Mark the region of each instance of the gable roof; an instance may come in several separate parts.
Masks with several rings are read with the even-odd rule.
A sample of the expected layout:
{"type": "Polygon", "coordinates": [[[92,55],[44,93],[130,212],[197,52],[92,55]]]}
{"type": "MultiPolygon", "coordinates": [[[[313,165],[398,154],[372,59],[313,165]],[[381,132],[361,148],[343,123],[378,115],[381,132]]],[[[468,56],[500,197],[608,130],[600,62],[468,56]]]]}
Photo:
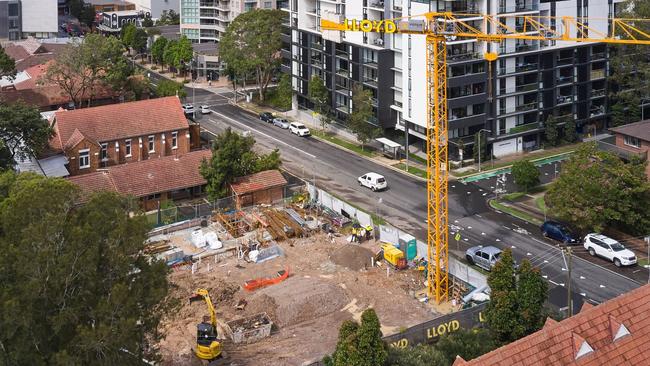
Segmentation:
{"type": "Polygon", "coordinates": [[[10,43],[3,47],[6,54],[15,61],[17,62],[22,60],[25,59],[30,56],[30,53],[23,47],[22,46],[11,43],[10,43]]]}
{"type": "Polygon", "coordinates": [[[137,197],[143,197],[148,195],[204,185],[206,181],[198,170],[203,159],[209,159],[211,155],[211,150],[201,150],[175,156],[169,156],[113,166],[91,173],[70,177],[69,180],[81,187],[82,197],[87,197],[92,193],[100,191],[112,191],[124,195],[131,195],[137,197]]]}
{"type": "Polygon", "coordinates": [[[278,170],[268,170],[242,177],[236,178],[234,182],[230,184],[232,190],[234,194],[239,195],[286,185],[287,181],[278,170]]]}
{"type": "Polygon", "coordinates": [[[458,357],[454,365],[502,365],[506,364],[545,365],[578,365],[585,366],[630,364],[635,365],[645,364],[650,357],[650,320],[647,315],[650,311],[650,284],[637,289],[593,307],[583,309],[579,314],[555,324],[546,324],[544,328],[530,335],[470,361],[465,361],[458,357]],[[621,324],[628,333],[615,339],[621,324]]]}
{"type": "Polygon", "coordinates": [[[638,138],[645,141],[650,141],[650,120],[645,120],[609,129],[614,132],[638,138]]]}
{"type": "Polygon", "coordinates": [[[55,115],[55,129],[56,135],[51,143],[53,147],[61,149],[70,138],[75,130],[79,130],[87,138],[96,142],[102,142],[175,130],[188,129],[189,125],[183,111],[178,97],[168,97],[125,103],[63,111],[57,111],[55,115]]]}

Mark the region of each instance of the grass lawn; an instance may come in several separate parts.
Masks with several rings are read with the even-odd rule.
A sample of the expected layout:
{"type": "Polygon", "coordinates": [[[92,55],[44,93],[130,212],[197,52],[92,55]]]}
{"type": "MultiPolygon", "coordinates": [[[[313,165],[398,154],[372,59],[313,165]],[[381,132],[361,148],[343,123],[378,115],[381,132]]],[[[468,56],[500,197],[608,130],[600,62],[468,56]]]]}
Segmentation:
{"type": "Polygon", "coordinates": [[[545,203],[544,196],[540,196],[535,199],[535,202],[538,208],[544,212],[547,211],[547,207],[545,203]]]}
{"type": "MultiPolygon", "coordinates": [[[[423,170],[409,165],[408,170],[408,172],[422,178],[426,178],[427,177],[427,173],[423,170]]],[[[403,163],[399,163],[392,166],[396,167],[401,170],[406,170],[406,165],[403,163]]]]}
{"type": "Polygon", "coordinates": [[[495,200],[489,200],[490,206],[500,211],[505,212],[511,215],[536,225],[541,225],[543,221],[536,219],[538,218],[533,217],[526,213],[511,207],[506,206],[500,203],[495,200]]]}
{"type": "Polygon", "coordinates": [[[525,196],[526,193],[522,192],[516,192],[512,193],[506,194],[502,196],[503,199],[509,201],[514,201],[524,196],[525,196]]]}
{"type": "MultiPolygon", "coordinates": [[[[551,156],[558,155],[570,152],[576,150],[579,144],[571,144],[549,150],[546,150],[537,152],[533,152],[527,153],[517,160],[538,160],[546,158],[551,156]]],[[[492,165],[488,160],[486,161],[482,161],[482,170],[490,170],[502,168],[511,166],[515,161],[503,162],[498,162],[492,165]]],[[[459,177],[463,177],[477,173],[478,171],[474,169],[468,171],[462,172],[451,172],[454,176],[459,177]]]]}
{"type": "Polygon", "coordinates": [[[412,153],[409,153],[409,159],[411,159],[420,163],[424,165],[428,164],[427,163],[426,159],[423,158],[419,156],[412,153]]]}
{"type": "Polygon", "coordinates": [[[358,154],[363,155],[368,157],[372,157],[375,155],[372,150],[368,147],[362,150],[361,146],[355,143],[336,137],[336,136],[320,130],[312,130],[311,132],[313,136],[323,139],[343,147],[353,151],[358,154]]]}

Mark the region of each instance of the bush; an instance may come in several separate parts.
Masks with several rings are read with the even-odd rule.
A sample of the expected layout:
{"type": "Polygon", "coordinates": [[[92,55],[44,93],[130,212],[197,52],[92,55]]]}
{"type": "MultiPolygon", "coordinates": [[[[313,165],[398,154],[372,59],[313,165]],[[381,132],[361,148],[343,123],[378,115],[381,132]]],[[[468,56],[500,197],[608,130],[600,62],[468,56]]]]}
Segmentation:
{"type": "Polygon", "coordinates": [[[151,68],[151,70],[158,70],[158,66],[157,65],[153,65],[151,68]]]}
{"type": "Polygon", "coordinates": [[[186,84],[190,83],[190,80],[189,79],[185,79],[181,82],[184,84],[186,84]]]}

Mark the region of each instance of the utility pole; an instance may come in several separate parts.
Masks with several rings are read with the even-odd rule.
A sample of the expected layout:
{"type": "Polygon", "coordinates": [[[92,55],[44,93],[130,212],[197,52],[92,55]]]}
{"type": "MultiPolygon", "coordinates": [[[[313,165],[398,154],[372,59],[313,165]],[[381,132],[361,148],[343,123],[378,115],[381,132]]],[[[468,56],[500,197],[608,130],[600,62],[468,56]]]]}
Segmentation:
{"type": "Polygon", "coordinates": [[[570,318],[573,314],[573,306],[571,286],[572,258],[572,251],[571,247],[567,245],[566,249],[567,251],[567,259],[568,263],[567,264],[568,268],[567,275],[568,276],[567,281],[568,306],[568,315],[570,318]]]}

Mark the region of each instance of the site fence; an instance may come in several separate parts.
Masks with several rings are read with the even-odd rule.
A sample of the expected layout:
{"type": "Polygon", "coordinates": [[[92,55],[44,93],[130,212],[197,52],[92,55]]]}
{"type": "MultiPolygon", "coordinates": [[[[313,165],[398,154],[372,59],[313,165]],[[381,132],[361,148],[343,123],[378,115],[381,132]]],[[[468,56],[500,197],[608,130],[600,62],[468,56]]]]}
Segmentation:
{"type": "MultiPolygon", "coordinates": [[[[213,201],[204,200],[203,202],[190,204],[180,204],[176,205],[171,202],[172,207],[165,207],[146,213],[147,221],[155,228],[171,225],[177,223],[199,219],[207,219],[216,211],[229,211],[236,208],[236,201],[235,196],[231,196],[213,201]]],[[[294,194],[299,193],[304,190],[304,184],[293,184],[285,187],[283,193],[283,198],[272,203],[273,204],[279,204],[291,201],[294,194]]]]}

